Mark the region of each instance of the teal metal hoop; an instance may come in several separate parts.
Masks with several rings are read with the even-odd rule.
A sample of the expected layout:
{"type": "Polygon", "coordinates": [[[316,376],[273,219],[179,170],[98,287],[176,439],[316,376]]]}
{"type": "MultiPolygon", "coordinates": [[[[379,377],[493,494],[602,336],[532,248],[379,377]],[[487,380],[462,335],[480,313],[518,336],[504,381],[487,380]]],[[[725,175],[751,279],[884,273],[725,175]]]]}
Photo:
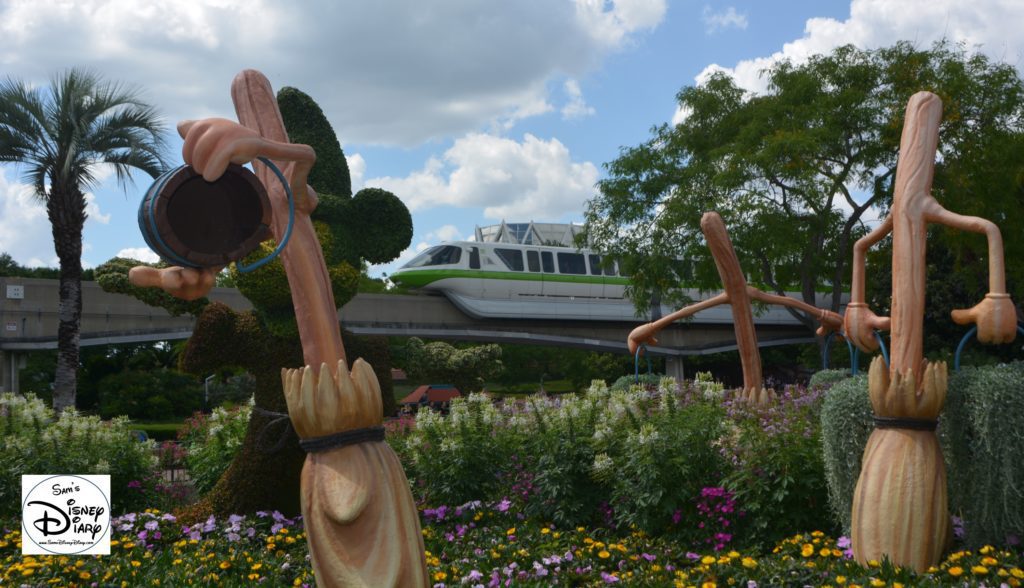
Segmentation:
{"type": "MultiPolygon", "coordinates": [[[[954,358],[954,372],[960,372],[960,363],[961,353],[969,339],[977,333],[977,326],[972,326],[970,330],[964,335],[957,347],[954,358]]],[[[1017,332],[1022,335],[1024,335],[1024,323],[1017,323],[1017,332]]]]}
{"type": "MultiPolygon", "coordinates": [[[[647,347],[645,344],[641,344],[637,349],[635,356],[635,360],[634,364],[635,370],[635,383],[639,385],[639,360],[641,351],[647,352],[647,347]]],[[[652,366],[649,354],[645,353],[646,361],[647,361],[648,375],[652,374],[652,366]]]]}

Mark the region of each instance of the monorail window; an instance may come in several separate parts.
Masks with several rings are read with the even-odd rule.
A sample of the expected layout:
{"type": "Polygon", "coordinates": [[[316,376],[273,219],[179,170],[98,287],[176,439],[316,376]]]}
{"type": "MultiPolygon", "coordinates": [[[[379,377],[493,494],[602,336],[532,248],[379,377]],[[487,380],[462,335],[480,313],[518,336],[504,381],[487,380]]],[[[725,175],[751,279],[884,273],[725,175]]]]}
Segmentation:
{"type": "Polygon", "coordinates": [[[497,256],[504,262],[507,267],[513,271],[523,271],[524,268],[522,250],[499,248],[495,248],[494,250],[497,256]]]}
{"type": "Polygon", "coordinates": [[[454,246],[436,246],[427,250],[412,260],[405,266],[410,268],[441,265],[458,264],[461,258],[461,248],[454,246]]]}
{"type": "Polygon", "coordinates": [[[540,257],[538,252],[530,250],[526,252],[527,258],[527,265],[528,271],[533,272],[540,272],[540,257]]]}
{"type": "Polygon", "coordinates": [[[470,269],[481,269],[480,255],[480,251],[478,247],[470,247],[469,262],[470,269]]]}
{"type": "Polygon", "coordinates": [[[557,253],[559,272],[563,274],[586,274],[586,265],[584,255],[579,253],[561,253],[557,253]]]}
{"type": "Polygon", "coordinates": [[[543,273],[554,273],[554,265],[553,256],[552,252],[548,251],[542,251],[541,254],[543,273]]]}
{"type": "Polygon", "coordinates": [[[596,254],[589,254],[588,259],[590,267],[590,271],[591,275],[601,275],[602,271],[601,264],[601,256],[596,254]]]}

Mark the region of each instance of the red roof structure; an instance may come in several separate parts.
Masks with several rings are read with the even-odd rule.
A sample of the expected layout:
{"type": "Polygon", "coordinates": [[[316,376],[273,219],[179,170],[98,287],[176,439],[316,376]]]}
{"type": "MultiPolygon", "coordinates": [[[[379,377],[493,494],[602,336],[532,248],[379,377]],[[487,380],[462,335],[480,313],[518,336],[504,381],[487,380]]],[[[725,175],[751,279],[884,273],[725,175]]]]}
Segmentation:
{"type": "Polygon", "coordinates": [[[462,395],[454,386],[446,384],[436,384],[434,385],[422,385],[401,400],[399,404],[417,404],[423,402],[431,403],[438,402],[445,402],[462,395]]]}

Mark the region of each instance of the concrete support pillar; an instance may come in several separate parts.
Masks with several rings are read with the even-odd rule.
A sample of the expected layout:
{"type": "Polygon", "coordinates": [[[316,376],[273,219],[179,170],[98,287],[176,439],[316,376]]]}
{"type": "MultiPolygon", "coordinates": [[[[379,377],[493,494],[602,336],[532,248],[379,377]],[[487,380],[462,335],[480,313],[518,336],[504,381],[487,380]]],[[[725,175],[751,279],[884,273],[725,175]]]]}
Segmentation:
{"type": "Polygon", "coordinates": [[[665,371],[666,375],[674,378],[680,382],[685,379],[684,376],[684,365],[682,356],[666,356],[665,361],[665,371]]]}
{"type": "Polygon", "coordinates": [[[20,369],[24,368],[27,364],[27,359],[26,354],[8,350],[6,351],[0,350],[0,392],[12,392],[19,393],[20,389],[18,376],[20,369]]]}

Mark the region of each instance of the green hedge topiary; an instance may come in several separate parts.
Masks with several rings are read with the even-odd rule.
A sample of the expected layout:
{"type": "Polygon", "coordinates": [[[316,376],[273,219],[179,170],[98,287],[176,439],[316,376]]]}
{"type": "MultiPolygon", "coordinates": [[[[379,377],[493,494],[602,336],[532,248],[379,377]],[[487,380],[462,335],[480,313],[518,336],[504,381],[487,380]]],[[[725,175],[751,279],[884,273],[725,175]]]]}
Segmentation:
{"type": "Polygon", "coordinates": [[[1024,537],[1024,362],[963,369],[950,377],[946,406],[939,429],[946,460],[950,491],[950,503],[953,511],[962,513],[965,534],[964,539],[970,548],[987,544],[1002,545],[1011,541],[1011,536],[1024,537]]]}
{"type": "Polygon", "coordinates": [[[810,388],[816,388],[832,386],[836,383],[851,377],[850,371],[846,369],[824,369],[817,372],[811,376],[808,386],[810,388]]]}
{"type": "MultiPolygon", "coordinates": [[[[635,374],[632,374],[619,377],[610,387],[611,391],[623,391],[627,390],[632,386],[637,383],[637,378],[635,374]]],[[[644,372],[639,374],[639,384],[648,387],[657,387],[664,376],[664,374],[649,373],[644,372]]]]}
{"type": "MultiPolygon", "coordinates": [[[[1024,362],[967,368],[950,376],[946,402],[938,431],[945,458],[951,511],[962,514],[966,543],[970,548],[986,544],[1002,545],[1024,536],[1024,362]]],[[[832,511],[845,529],[849,529],[853,493],[859,474],[863,449],[872,430],[870,405],[866,376],[862,375],[835,384],[828,393],[822,415],[823,447],[832,511]]]]}
{"type": "Polygon", "coordinates": [[[841,524],[845,532],[849,532],[853,494],[860,472],[862,455],[868,438],[873,428],[871,417],[872,413],[868,392],[867,375],[861,375],[841,380],[833,384],[826,394],[821,414],[822,434],[822,448],[824,456],[826,481],[829,492],[829,504],[835,520],[841,524]]]}

